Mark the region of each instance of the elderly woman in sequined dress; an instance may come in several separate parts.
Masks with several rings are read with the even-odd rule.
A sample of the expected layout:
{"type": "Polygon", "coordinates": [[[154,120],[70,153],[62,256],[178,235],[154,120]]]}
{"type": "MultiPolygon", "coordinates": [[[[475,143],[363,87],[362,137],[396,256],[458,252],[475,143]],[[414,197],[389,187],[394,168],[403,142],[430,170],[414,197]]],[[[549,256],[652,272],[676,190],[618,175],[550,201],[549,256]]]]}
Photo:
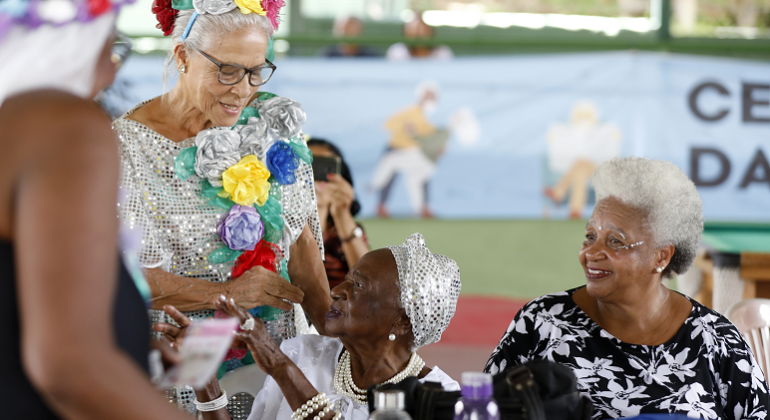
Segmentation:
{"type": "Polygon", "coordinates": [[[586,227],[585,238],[579,256],[587,281],[585,286],[541,297],[525,305],[516,316],[485,367],[488,372],[497,373],[510,366],[538,359],[555,361],[571,367],[577,376],[579,390],[592,399],[595,409],[594,420],[654,413],[674,413],[696,418],[733,420],[766,418],[770,402],[765,378],[742,335],[725,317],[689,298],[667,288],[660,280],[686,271],[693,262],[703,228],[702,204],[694,184],[672,163],[641,158],[612,159],[598,167],[592,180],[598,202],[586,227]]]}
{"type": "MultiPolygon", "coordinates": [[[[452,259],[428,251],[421,234],[413,234],[402,245],[372,251],[364,255],[351,269],[344,282],[335,287],[325,301],[329,308],[322,327],[330,336],[307,335],[284,341],[279,348],[270,338],[261,322],[257,321],[254,329],[237,333],[238,342],[252,350],[260,367],[270,375],[255,400],[249,419],[271,420],[295,418],[301,408],[310,401],[311,408],[304,410],[305,418],[344,418],[348,420],[365,420],[368,416],[366,389],[372,384],[395,383],[409,376],[416,376],[422,381],[440,382],[446,390],[458,390],[460,385],[437,367],[429,369],[415,351],[419,347],[438,341],[454,313],[461,286],[458,267],[452,259]]],[[[216,400],[224,397],[217,381],[212,381],[205,389],[196,391],[198,404],[210,404],[212,408],[218,407],[216,400]]],[[[222,311],[237,317],[246,325],[251,314],[225,298],[218,303],[222,311]]],[[[230,420],[228,412],[223,408],[202,412],[204,419],[230,420]]],[[[180,330],[167,324],[157,326],[173,339],[180,336],[180,330]]],[[[172,308],[167,308],[181,326],[189,325],[189,321],[172,308]]]]}
{"type": "MultiPolygon", "coordinates": [[[[297,102],[260,91],[277,67],[270,62],[270,36],[276,27],[281,0],[156,0],[152,7],[165,33],[171,37],[172,45],[167,67],[179,70],[179,79],[169,92],[134,107],[112,125],[118,134],[122,173],[120,187],[128,198],[119,205],[121,219],[130,228],[143,230],[143,250],[138,257],[153,294],[151,317],[154,322],[171,321],[159,309],[171,304],[192,318],[213,316],[218,296],[223,295],[262,318],[276,342],[294,336],[308,329],[300,302],[318,331],[322,333],[326,302],[302,300],[305,294],[328,295],[329,291],[322,262],[322,245],[311,166],[312,158],[301,131],[306,116],[297,102]]],[[[228,368],[238,367],[242,360],[228,360],[228,368]]],[[[179,402],[187,403],[192,391],[179,397],[179,402]]]]}

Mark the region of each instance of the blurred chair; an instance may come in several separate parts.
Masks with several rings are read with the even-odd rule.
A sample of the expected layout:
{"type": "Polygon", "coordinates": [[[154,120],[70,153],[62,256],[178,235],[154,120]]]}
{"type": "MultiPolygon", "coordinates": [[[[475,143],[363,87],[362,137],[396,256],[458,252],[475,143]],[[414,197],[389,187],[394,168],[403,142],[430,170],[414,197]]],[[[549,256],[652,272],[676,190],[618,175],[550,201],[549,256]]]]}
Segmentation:
{"type": "Polygon", "coordinates": [[[770,371],[770,299],[755,298],[743,300],[734,304],[726,311],[725,315],[741,332],[745,337],[766,377],[770,371]]]}
{"type": "Polygon", "coordinates": [[[255,398],[263,386],[267,375],[255,364],[250,364],[239,368],[226,373],[220,380],[220,387],[227,393],[229,401],[227,408],[230,415],[233,420],[246,420],[250,413],[255,398]]]}

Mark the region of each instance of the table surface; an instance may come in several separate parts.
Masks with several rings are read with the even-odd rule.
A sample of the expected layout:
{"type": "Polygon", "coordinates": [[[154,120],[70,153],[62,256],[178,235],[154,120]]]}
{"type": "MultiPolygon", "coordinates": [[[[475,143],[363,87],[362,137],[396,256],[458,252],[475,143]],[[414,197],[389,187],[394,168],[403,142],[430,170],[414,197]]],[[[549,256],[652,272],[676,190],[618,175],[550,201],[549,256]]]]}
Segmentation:
{"type": "Polygon", "coordinates": [[[742,252],[761,253],[770,253],[770,224],[764,224],[712,223],[706,223],[703,234],[703,241],[707,247],[716,251],[723,253],[734,253],[738,254],[742,252]]]}

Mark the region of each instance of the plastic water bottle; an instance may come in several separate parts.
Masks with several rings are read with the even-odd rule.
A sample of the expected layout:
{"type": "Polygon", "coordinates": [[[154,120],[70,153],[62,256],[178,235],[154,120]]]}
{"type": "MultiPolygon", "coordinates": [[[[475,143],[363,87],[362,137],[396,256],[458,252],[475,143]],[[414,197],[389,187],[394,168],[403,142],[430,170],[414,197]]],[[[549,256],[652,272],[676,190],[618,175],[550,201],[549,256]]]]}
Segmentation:
{"type": "Polygon", "coordinates": [[[369,415],[369,419],[384,420],[411,420],[410,415],[404,410],[405,400],[403,391],[397,390],[385,390],[381,391],[375,391],[375,411],[369,415]]]}
{"type": "Polygon", "coordinates": [[[490,374],[478,372],[464,372],[461,377],[461,381],[462,385],[461,392],[462,397],[456,402],[455,409],[454,420],[500,420],[500,413],[496,401],[492,398],[493,394],[492,377],[490,374]]]}

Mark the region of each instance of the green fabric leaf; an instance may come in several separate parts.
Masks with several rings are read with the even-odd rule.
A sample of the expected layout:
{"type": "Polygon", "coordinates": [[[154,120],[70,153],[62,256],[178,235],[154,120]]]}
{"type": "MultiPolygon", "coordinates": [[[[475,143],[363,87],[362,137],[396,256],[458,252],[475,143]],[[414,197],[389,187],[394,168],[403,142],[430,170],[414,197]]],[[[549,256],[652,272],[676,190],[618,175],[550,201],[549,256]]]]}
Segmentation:
{"type": "Polygon", "coordinates": [[[209,203],[215,206],[229,211],[235,204],[232,200],[225,198],[217,196],[218,197],[213,198],[209,203]]]}
{"type": "Polygon", "coordinates": [[[258,94],[257,98],[260,102],[263,101],[279,96],[275,94],[268,92],[262,91],[258,94]]]}
{"type": "Polygon", "coordinates": [[[233,201],[225,197],[221,197],[220,194],[224,191],[223,187],[216,187],[211,185],[207,179],[202,179],[201,184],[202,192],[201,190],[201,195],[206,198],[209,198],[209,204],[221,208],[225,210],[230,210],[235,204],[233,201]]]}
{"type": "Polygon", "coordinates": [[[180,179],[185,180],[195,173],[194,167],[196,160],[197,146],[187,148],[183,149],[175,159],[174,168],[175,172],[180,179]]]}
{"type": "Polygon", "coordinates": [[[222,378],[225,373],[227,372],[227,368],[228,364],[227,362],[222,362],[224,363],[221,363],[217,371],[217,378],[218,380],[222,378]]]}
{"type": "Polygon", "coordinates": [[[171,2],[171,6],[173,9],[180,10],[185,10],[194,9],[193,2],[192,0],[172,0],[171,2]]]}
{"type": "Polygon", "coordinates": [[[237,259],[243,252],[239,250],[233,250],[227,247],[228,246],[224,246],[213,251],[208,257],[208,261],[213,264],[219,264],[228,262],[237,259]]]}
{"type": "Polygon", "coordinates": [[[250,117],[255,117],[259,118],[260,117],[259,113],[257,109],[251,106],[245,106],[236,124],[237,125],[243,125],[247,124],[250,117]]]}
{"type": "Polygon", "coordinates": [[[223,187],[216,187],[210,184],[208,179],[203,178],[201,182],[202,191],[201,195],[207,198],[212,198],[217,197],[219,192],[224,190],[223,187]]]}
{"type": "Polygon", "coordinates": [[[311,165],[313,161],[312,153],[307,146],[306,141],[301,137],[295,136],[289,140],[289,144],[292,148],[298,157],[306,163],[306,164],[311,165]]]}
{"type": "Polygon", "coordinates": [[[270,62],[274,62],[275,60],[274,45],[274,41],[272,36],[268,37],[268,46],[266,55],[266,59],[270,61],[270,62]]]}
{"type": "Polygon", "coordinates": [[[271,243],[276,243],[281,239],[284,222],[282,215],[282,207],[279,201],[270,196],[263,206],[255,206],[265,226],[265,233],[263,237],[264,240],[271,243]]]}
{"type": "Polygon", "coordinates": [[[244,366],[252,364],[256,363],[255,362],[255,361],[252,354],[250,350],[248,350],[246,355],[241,361],[244,366]]]}

